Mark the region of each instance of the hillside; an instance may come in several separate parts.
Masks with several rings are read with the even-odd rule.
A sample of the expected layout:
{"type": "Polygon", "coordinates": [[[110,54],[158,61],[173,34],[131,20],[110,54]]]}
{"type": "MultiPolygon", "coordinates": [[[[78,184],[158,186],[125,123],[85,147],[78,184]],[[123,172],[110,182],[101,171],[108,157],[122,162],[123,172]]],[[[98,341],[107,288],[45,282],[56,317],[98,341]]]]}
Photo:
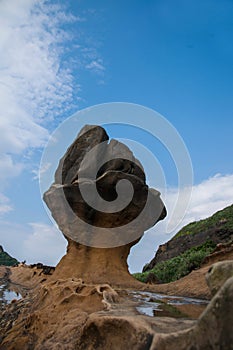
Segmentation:
{"type": "Polygon", "coordinates": [[[233,241],[233,205],[232,205],[217,212],[209,218],[188,224],[184,227],[170,240],[164,244],[159,246],[154,258],[147,264],[143,267],[143,273],[135,274],[135,277],[144,282],[151,281],[159,281],[165,283],[177,280],[191,272],[193,270],[200,267],[204,259],[216,249],[217,244],[222,243],[224,244],[233,241]]]}
{"type": "Polygon", "coordinates": [[[180,230],[174,237],[174,239],[182,236],[191,235],[189,234],[195,235],[201,232],[207,232],[207,231],[215,228],[216,229],[221,228],[219,229],[231,232],[233,231],[233,205],[231,205],[217,212],[210,217],[199,221],[197,222],[193,222],[187,225],[180,230]]]}
{"type": "Polygon", "coordinates": [[[12,265],[18,264],[18,263],[17,259],[16,259],[12,257],[6,252],[4,250],[2,246],[0,246],[0,265],[10,266],[14,266],[12,265]]]}

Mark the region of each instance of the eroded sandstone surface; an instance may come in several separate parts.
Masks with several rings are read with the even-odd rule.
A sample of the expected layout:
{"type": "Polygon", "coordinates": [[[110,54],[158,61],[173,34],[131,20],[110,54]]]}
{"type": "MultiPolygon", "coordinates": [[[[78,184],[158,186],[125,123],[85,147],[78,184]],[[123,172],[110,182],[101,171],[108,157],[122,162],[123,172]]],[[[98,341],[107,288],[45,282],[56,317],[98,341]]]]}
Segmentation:
{"type": "MultiPolygon", "coordinates": [[[[222,349],[231,350],[233,341],[232,323],[233,305],[232,301],[233,287],[233,277],[229,278],[220,288],[207,307],[197,320],[191,318],[157,317],[142,316],[137,310],[137,303],[131,297],[133,290],[128,288],[115,288],[107,284],[86,284],[82,279],[68,278],[53,280],[51,275],[43,275],[43,271],[23,266],[10,268],[8,275],[10,282],[23,292],[24,296],[21,300],[11,302],[2,312],[0,324],[0,350],[7,350],[29,349],[42,350],[66,349],[73,350],[81,349],[98,350],[123,350],[127,348],[139,350],[192,350],[196,349],[203,350],[209,349],[214,350],[222,349]]],[[[1,270],[2,275],[6,274],[1,270]]]]}
{"type": "Polygon", "coordinates": [[[10,275],[12,286],[17,282],[17,287],[21,286],[24,296],[21,300],[13,302],[3,311],[1,320],[0,345],[1,350],[31,349],[44,350],[67,349],[71,350],[80,349],[109,349],[122,350],[128,347],[134,349],[150,349],[155,334],[175,332],[187,329],[194,325],[195,321],[187,319],[185,320],[168,317],[152,317],[140,315],[136,308],[137,304],[130,296],[131,289],[123,288],[114,288],[108,284],[87,284],[80,278],[66,278],[54,280],[51,275],[43,275],[41,271],[24,266],[11,268],[10,275]]]}

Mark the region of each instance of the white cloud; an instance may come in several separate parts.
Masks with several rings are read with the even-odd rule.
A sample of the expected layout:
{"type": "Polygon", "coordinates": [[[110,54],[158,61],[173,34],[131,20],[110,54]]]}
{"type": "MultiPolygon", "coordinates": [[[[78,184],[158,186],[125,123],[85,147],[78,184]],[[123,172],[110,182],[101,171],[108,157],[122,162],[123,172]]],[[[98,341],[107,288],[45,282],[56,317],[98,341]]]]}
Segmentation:
{"type": "Polygon", "coordinates": [[[17,224],[17,223],[1,220],[0,221],[0,245],[2,245],[5,251],[6,251],[11,255],[16,258],[20,261],[23,261],[25,258],[24,253],[22,249],[23,243],[30,233],[30,227],[28,227],[28,225],[17,224]]]}
{"type": "Polygon", "coordinates": [[[43,165],[43,166],[38,167],[40,168],[34,169],[32,171],[33,175],[34,173],[33,180],[37,180],[41,177],[40,176],[47,172],[50,168],[52,164],[48,162],[44,164],[43,165]]]}
{"type": "MultiPolygon", "coordinates": [[[[75,16],[68,12],[65,5],[58,1],[36,0],[0,0],[0,101],[1,105],[0,118],[0,151],[2,155],[0,161],[1,173],[0,178],[2,185],[13,176],[18,176],[23,168],[23,164],[26,160],[25,155],[33,155],[31,150],[42,147],[49,137],[48,127],[51,127],[51,122],[57,117],[62,118],[75,108],[80,99],[79,95],[80,87],[74,76],[74,71],[82,68],[97,72],[104,70],[103,63],[95,47],[90,46],[86,37],[81,38],[80,34],[73,25],[85,21],[85,17],[75,16]],[[81,45],[77,41],[82,41],[81,45]]],[[[30,157],[26,158],[29,165],[30,157]]]]}
{"type": "Polygon", "coordinates": [[[0,194],[0,217],[3,214],[10,212],[13,209],[9,202],[9,198],[8,198],[1,193],[0,194]]]}
{"type": "MultiPolygon", "coordinates": [[[[186,224],[190,222],[195,221],[206,218],[211,215],[218,210],[222,209],[227,206],[233,204],[233,174],[225,175],[218,174],[208,179],[193,187],[191,199],[189,206],[186,211],[185,215],[177,230],[186,224]]],[[[166,205],[170,208],[176,195],[175,191],[168,191],[166,205]]]]}
{"type": "Polygon", "coordinates": [[[104,68],[103,63],[101,59],[97,59],[99,60],[92,60],[88,65],[87,63],[86,68],[93,71],[97,73],[99,73],[105,70],[105,66],[104,68]]]}
{"type": "MultiPolygon", "coordinates": [[[[46,1],[22,0],[3,0],[0,4],[0,45],[2,54],[0,59],[1,69],[1,84],[4,94],[7,99],[6,103],[15,102],[16,107],[20,107],[20,112],[27,115],[37,121],[46,117],[46,119],[52,110],[54,114],[54,107],[63,109],[65,104],[69,103],[72,96],[72,75],[68,68],[61,66],[61,56],[64,49],[61,44],[68,39],[67,33],[62,30],[61,26],[65,22],[74,20],[73,17],[65,15],[58,6],[54,6],[48,5],[46,1]]],[[[16,111],[9,105],[11,109],[11,118],[18,122],[18,115],[13,113],[16,111]]]]}
{"type": "Polygon", "coordinates": [[[23,250],[26,255],[26,259],[28,263],[39,262],[50,265],[56,265],[65,252],[66,241],[61,233],[57,230],[55,226],[42,223],[32,223],[28,225],[30,225],[32,229],[32,233],[28,237],[23,243],[23,250]]]}
{"type": "Polygon", "coordinates": [[[186,224],[206,218],[210,216],[217,211],[222,209],[227,206],[233,204],[233,174],[227,175],[222,175],[218,174],[206,180],[197,185],[193,186],[192,194],[189,206],[187,209],[183,219],[175,231],[167,233],[167,226],[171,217],[172,209],[177,198],[178,189],[169,189],[164,200],[168,213],[167,218],[161,222],[160,222],[153,228],[146,233],[140,243],[133,248],[129,259],[129,263],[131,271],[140,271],[145,264],[153,258],[159,245],[167,241],[186,224]]]}
{"type": "MultiPolygon", "coordinates": [[[[74,83],[71,69],[65,66],[62,56],[71,37],[62,29],[63,23],[80,20],[64,12],[61,6],[42,0],[0,0],[0,101],[1,105],[0,116],[0,150],[1,154],[0,161],[0,182],[2,191],[11,178],[19,175],[24,167],[25,155],[33,149],[42,147],[48,138],[49,134],[47,127],[52,120],[57,116],[68,110],[73,101],[74,83]]],[[[7,211],[7,205],[4,210],[7,211]]]]}
{"type": "Polygon", "coordinates": [[[8,180],[11,178],[19,175],[23,168],[23,165],[18,162],[15,162],[10,155],[6,154],[2,154],[0,157],[0,170],[1,168],[0,175],[0,189],[3,189],[6,183],[6,180],[8,180]]]}
{"type": "Polygon", "coordinates": [[[51,224],[39,223],[19,224],[0,220],[0,243],[9,254],[21,261],[26,260],[27,264],[41,262],[50,265],[56,265],[60,259],[65,253],[65,249],[67,243],[62,234],[51,224]]]}

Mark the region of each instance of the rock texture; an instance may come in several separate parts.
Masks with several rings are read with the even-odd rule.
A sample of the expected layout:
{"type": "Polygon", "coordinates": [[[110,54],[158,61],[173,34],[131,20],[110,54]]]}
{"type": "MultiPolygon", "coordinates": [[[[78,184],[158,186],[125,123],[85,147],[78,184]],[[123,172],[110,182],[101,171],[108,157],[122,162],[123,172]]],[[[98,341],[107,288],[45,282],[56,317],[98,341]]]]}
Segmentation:
{"type": "Polygon", "coordinates": [[[233,277],[233,260],[228,260],[230,261],[226,261],[218,262],[212,265],[209,269],[207,274],[206,275],[206,280],[209,287],[211,291],[212,295],[215,295],[224,283],[231,277],[233,277]]]}
{"type": "MultiPolygon", "coordinates": [[[[221,349],[232,350],[233,338],[233,277],[229,278],[220,288],[198,320],[182,319],[177,319],[169,317],[152,317],[140,315],[136,310],[137,302],[130,299],[127,289],[113,289],[109,284],[86,284],[82,279],[70,278],[65,278],[54,281],[51,275],[46,275],[47,281],[41,280],[39,275],[33,275],[32,279],[37,279],[38,285],[28,291],[22,300],[12,302],[2,313],[0,321],[0,350],[7,350],[55,350],[59,349],[70,350],[103,350],[123,350],[127,348],[141,350],[217,350],[221,349]]],[[[25,283],[28,287],[32,284],[27,277],[33,270],[28,267],[16,267],[11,269],[10,278],[13,274],[13,280],[18,276],[17,281],[25,283]]]]}
{"type": "Polygon", "coordinates": [[[228,350],[233,350],[233,297],[232,299],[233,291],[233,277],[231,277],[223,284],[206,309],[198,320],[196,325],[184,331],[166,335],[162,334],[157,334],[154,338],[150,350],[206,350],[217,350],[221,349],[228,350]]]}
{"type": "Polygon", "coordinates": [[[87,284],[82,279],[68,278],[53,280],[52,276],[46,275],[47,280],[42,280],[39,274],[34,275],[29,279],[32,269],[26,266],[13,268],[10,275],[11,283],[17,279],[18,285],[23,282],[22,289],[28,288],[26,294],[22,300],[12,302],[1,315],[0,324],[0,350],[7,350],[53,350],[62,349],[66,350],[99,349],[113,350],[136,349],[150,349],[155,334],[161,334],[184,330],[192,327],[195,321],[170,318],[154,317],[139,315],[135,307],[138,303],[130,299],[127,289],[113,289],[109,284],[87,284]],[[34,280],[33,287],[31,281],[34,280]]]}
{"type": "Polygon", "coordinates": [[[54,278],[69,277],[83,278],[85,282],[104,283],[129,283],[130,279],[136,283],[134,279],[129,275],[127,265],[127,257],[132,246],[137,243],[147,229],[166,216],[166,210],[160,196],[159,192],[147,186],[144,171],[141,164],[133,155],[129,148],[116,140],[109,141],[105,130],[98,126],[85,126],[80,132],[78,136],[61,159],[55,174],[55,181],[44,195],[44,199],[59,227],[68,241],[67,254],[58,265],[54,274],[54,278]]]}
{"type": "Polygon", "coordinates": [[[143,268],[143,272],[151,270],[159,262],[168,260],[179,255],[183,253],[187,250],[193,247],[198,246],[204,243],[209,240],[217,244],[222,243],[226,243],[233,240],[233,227],[232,223],[233,211],[233,206],[230,206],[216,213],[211,217],[196,223],[192,223],[186,226],[179,232],[174,237],[164,244],[160,245],[156,253],[154,258],[143,268]]]}

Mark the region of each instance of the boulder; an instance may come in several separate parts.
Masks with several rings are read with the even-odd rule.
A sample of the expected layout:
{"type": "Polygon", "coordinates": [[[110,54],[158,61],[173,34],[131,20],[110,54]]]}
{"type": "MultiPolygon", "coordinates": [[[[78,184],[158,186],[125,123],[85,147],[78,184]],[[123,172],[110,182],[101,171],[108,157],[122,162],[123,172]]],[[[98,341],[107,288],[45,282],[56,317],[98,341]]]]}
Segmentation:
{"type": "Polygon", "coordinates": [[[213,298],[195,325],[188,329],[171,334],[155,334],[150,350],[221,350],[219,349],[229,350],[233,350],[233,297],[232,299],[233,291],[233,277],[230,277],[224,284],[213,298]]]}
{"type": "Polygon", "coordinates": [[[227,280],[231,277],[233,277],[233,260],[227,260],[229,261],[224,261],[218,262],[212,265],[209,269],[206,275],[206,281],[210,290],[213,296],[217,293],[217,292],[227,280]]]}

